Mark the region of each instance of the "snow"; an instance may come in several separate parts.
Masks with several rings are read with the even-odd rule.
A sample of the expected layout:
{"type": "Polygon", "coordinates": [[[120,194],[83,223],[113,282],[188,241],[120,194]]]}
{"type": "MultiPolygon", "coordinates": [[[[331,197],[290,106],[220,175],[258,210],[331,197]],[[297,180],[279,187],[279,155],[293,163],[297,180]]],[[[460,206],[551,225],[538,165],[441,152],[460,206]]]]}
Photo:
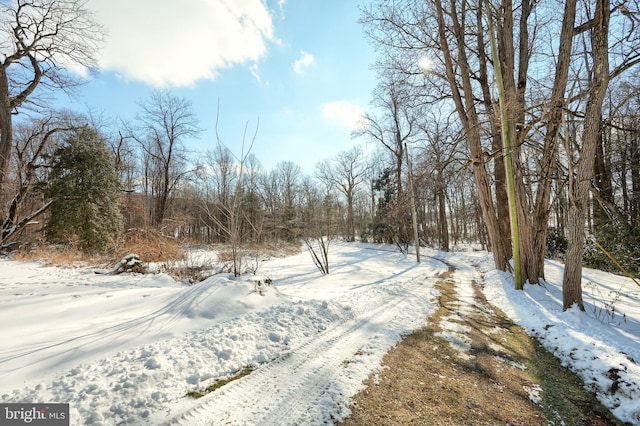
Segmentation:
{"type": "MultiPolygon", "coordinates": [[[[480,283],[487,298],[537,338],[566,365],[582,377],[586,385],[621,420],[640,426],[640,288],[628,279],[592,270],[584,270],[586,313],[573,309],[563,313],[561,299],[562,265],[548,260],[544,286],[526,286],[524,291],[515,291],[510,275],[493,270],[490,254],[466,249],[448,253],[427,250],[419,266],[411,255],[402,255],[389,246],[332,242],[329,254],[331,274],[321,275],[306,252],[262,262],[259,272],[262,284],[258,287],[253,276],[237,278],[223,273],[189,286],[163,274],[96,274],[92,268],[58,268],[0,258],[0,320],[3,332],[0,348],[0,393],[3,402],[69,402],[72,424],[111,425],[210,424],[329,424],[348,415],[350,398],[363,388],[363,380],[381,370],[382,356],[406,334],[420,327],[435,310],[437,277],[452,264],[457,268],[453,276],[460,301],[456,315],[465,316],[474,300],[472,283],[480,283]],[[202,392],[217,380],[232,377],[247,366],[254,371],[196,400],[185,395],[191,391],[202,392]],[[273,285],[263,284],[268,277],[273,285]]],[[[471,356],[463,332],[453,317],[443,329],[443,337],[457,345],[461,357],[471,356]]],[[[198,259],[215,259],[215,253],[198,252],[198,259]]],[[[531,386],[532,401],[539,397],[539,388],[531,386]]]]}
{"type": "Polygon", "coordinates": [[[487,261],[482,267],[485,273],[485,285],[484,292],[490,302],[502,310],[535,337],[567,367],[579,375],[585,383],[585,387],[596,394],[599,400],[621,420],[636,425],[640,424],[640,318],[640,288],[633,280],[595,270],[583,269],[583,294],[586,312],[580,312],[577,306],[562,312],[562,264],[548,260],[545,265],[546,282],[541,286],[526,286],[524,291],[515,291],[512,278],[507,273],[496,271],[487,261]],[[612,314],[604,314],[610,304],[614,307],[612,314]]]}

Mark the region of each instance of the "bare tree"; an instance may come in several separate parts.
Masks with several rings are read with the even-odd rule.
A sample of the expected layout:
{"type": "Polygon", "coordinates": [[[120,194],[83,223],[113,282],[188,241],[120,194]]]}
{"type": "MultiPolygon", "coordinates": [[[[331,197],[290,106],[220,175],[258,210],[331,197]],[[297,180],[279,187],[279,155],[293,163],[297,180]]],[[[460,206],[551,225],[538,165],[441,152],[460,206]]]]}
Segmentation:
{"type": "Polygon", "coordinates": [[[427,120],[419,125],[422,132],[420,162],[418,166],[419,172],[417,177],[421,191],[426,191],[425,186],[430,185],[433,194],[432,198],[437,202],[437,232],[440,249],[444,251],[450,251],[449,230],[447,216],[447,194],[453,178],[452,168],[457,162],[459,167],[464,161],[458,146],[463,139],[459,126],[452,122],[453,116],[446,117],[431,111],[426,113],[427,120]]]}
{"type": "Polygon", "coordinates": [[[300,194],[301,200],[301,217],[304,224],[304,228],[301,232],[303,240],[311,256],[314,263],[323,276],[330,273],[329,258],[329,248],[333,232],[332,225],[335,221],[333,220],[334,202],[331,191],[332,183],[328,181],[324,181],[324,193],[308,178],[302,182],[300,194]]]}
{"type": "Polygon", "coordinates": [[[329,183],[345,196],[347,204],[347,232],[346,239],[349,241],[355,241],[356,236],[355,225],[354,200],[357,189],[366,177],[367,165],[363,160],[363,151],[361,147],[357,146],[349,150],[344,151],[338,154],[334,159],[323,161],[317,164],[316,169],[317,177],[323,181],[329,183]]]}
{"type": "MultiPolygon", "coordinates": [[[[486,229],[489,235],[496,267],[502,270],[506,269],[510,254],[501,231],[499,209],[494,200],[490,170],[490,162],[492,158],[483,144],[485,135],[481,104],[477,101],[482,98],[482,92],[478,92],[483,76],[486,82],[487,70],[482,67],[488,62],[484,53],[486,42],[481,39],[485,29],[478,25],[482,23],[480,8],[473,2],[443,2],[439,0],[424,2],[415,2],[409,0],[391,3],[381,1],[363,12],[363,21],[370,29],[369,34],[389,58],[389,67],[402,80],[414,85],[414,92],[433,90],[438,96],[423,95],[424,102],[429,102],[435,107],[442,108],[441,102],[453,102],[453,107],[462,125],[470,157],[469,161],[478,191],[478,196],[486,229]],[[421,56],[431,58],[431,66],[426,68],[421,56]],[[423,82],[415,80],[416,75],[422,76],[423,82]]],[[[446,108],[449,112],[452,108],[449,103],[446,108]]]]}
{"type": "Polygon", "coordinates": [[[382,81],[376,90],[373,105],[381,109],[382,113],[381,117],[366,115],[366,126],[363,131],[356,132],[356,136],[365,136],[381,144],[391,155],[395,163],[395,181],[398,192],[398,197],[402,199],[403,189],[402,168],[405,155],[404,148],[406,143],[410,141],[415,131],[415,119],[412,115],[410,106],[407,98],[406,87],[396,82],[382,81]]]}
{"type": "Polygon", "coordinates": [[[0,247],[5,247],[12,244],[11,240],[21,233],[28,224],[47,211],[51,203],[38,196],[37,191],[38,183],[45,181],[48,164],[44,156],[54,147],[57,141],[56,137],[59,133],[71,130],[73,127],[65,117],[51,116],[35,120],[29,123],[23,123],[16,128],[15,144],[13,152],[13,173],[15,177],[14,195],[10,200],[2,225],[0,237],[0,247]]]}
{"type": "Polygon", "coordinates": [[[411,223],[409,195],[404,188],[403,170],[406,156],[405,147],[414,140],[417,129],[417,121],[412,108],[412,88],[403,81],[394,79],[393,71],[389,70],[388,74],[382,73],[383,77],[374,94],[373,106],[381,110],[379,117],[369,113],[366,117],[366,126],[363,131],[356,132],[354,136],[363,136],[381,145],[391,158],[393,163],[390,169],[384,172],[391,180],[387,182],[388,187],[393,187],[393,198],[388,200],[386,218],[389,222],[387,230],[393,234],[394,241],[403,252],[407,251],[411,236],[410,228],[411,223]]]}
{"type": "Polygon", "coordinates": [[[277,164],[274,170],[270,172],[271,189],[274,193],[277,206],[275,212],[275,223],[273,224],[279,232],[280,238],[290,242],[299,240],[301,229],[301,225],[298,214],[300,187],[303,176],[301,169],[297,164],[289,161],[282,161],[277,164]]]}
{"type": "Polygon", "coordinates": [[[156,227],[161,227],[167,211],[171,194],[190,171],[187,167],[187,154],[184,144],[186,139],[194,137],[200,133],[198,122],[190,102],[167,91],[154,91],[149,98],[139,103],[142,110],[138,117],[140,125],[139,129],[131,131],[131,136],[138,142],[146,157],[146,166],[149,170],[148,174],[151,179],[151,191],[154,202],[152,221],[156,227]]]}
{"type": "Polygon", "coordinates": [[[469,18],[457,10],[451,10],[445,11],[440,0],[434,0],[437,25],[438,43],[442,53],[446,78],[452,91],[452,95],[456,111],[463,126],[465,132],[470,154],[473,171],[486,228],[489,235],[497,269],[506,270],[509,251],[506,247],[501,233],[495,206],[493,200],[490,180],[487,169],[485,154],[482,145],[482,138],[480,114],[473,95],[473,76],[466,39],[467,29],[462,19],[469,18]]]}
{"type": "MultiPolygon", "coordinates": [[[[591,57],[590,42],[585,39],[576,44],[577,34],[593,34],[593,5],[575,0],[547,4],[528,0],[516,4],[503,0],[468,0],[444,2],[439,0],[420,2],[399,0],[394,2],[377,2],[363,11],[363,19],[369,34],[389,60],[389,67],[395,70],[394,78],[412,83],[419,92],[429,91],[437,95],[423,94],[422,99],[438,107],[452,102],[463,126],[484,219],[497,267],[506,268],[512,252],[508,239],[510,219],[506,214],[505,169],[502,161],[507,155],[513,159],[518,219],[522,266],[526,280],[535,284],[544,274],[545,241],[555,188],[561,186],[559,164],[565,163],[559,151],[563,117],[569,110],[577,120],[586,114],[585,100],[590,96],[589,74],[595,62],[577,62],[576,57],[591,57]],[[490,58],[486,33],[488,19],[485,4],[497,26],[497,61],[490,58]],[[505,98],[501,101],[506,114],[497,114],[495,82],[500,67],[502,71],[505,98]],[[421,56],[431,58],[423,85],[414,82],[421,56]],[[512,129],[511,150],[505,151],[501,139],[504,128],[512,129]],[[563,7],[561,14],[548,13],[559,6],[563,7]],[[447,85],[448,93],[437,88],[447,85]],[[576,19],[577,9],[584,15],[576,19]],[[558,38],[558,42],[551,42],[550,37],[558,38]]],[[[611,28],[608,54],[611,59],[610,77],[614,78],[639,62],[640,29],[633,17],[638,11],[638,1],[629,1],[614,7],[616,22],[611,28]]],[[[451,110],[450,104],[441,109],[451,110]]]]}
{"type": "MultiPolygon", "coordinates": [[[[254,168],[258,168],[257,160],[251,153],[258,132],[259,121],[256,125],[253,135],[248,139],[248,125],[245,126],[239,155],[235,155],[223,142],[218,131],[219,113],[216,118],[216,132],[217,144],[215,149],[208,154],[208,162],[198,167],[207,192],[202,207],[209,221],[213,224],[225,243],[229,245],[231,250],[232,272],[236,277],[245,272],[244,262],[247,254],[245,249],[249,235],[258,236],[262,233],[257,223],[251,222],[255,217],[248,212],[244,204],[247,194],[252,192],[255,185],[256,177],[254,168]]],[[[256,266],[252,270],[255,274],[257,267],[257,251],[256,253],[256,266]]]]}
{"type": "Polygon", "coordinates": [[[92,14],[86,7],[86,0],[11,0],[0,2],[0,18],[4,24],[0,28],[0,131],[0,193],[6,180],[13,141],[13,115],[30,101],[33,103],[35,90],[42,86],[50,88],[69,88],[77,84],[77,80],[72,79],[67,71],[77,67],[86,69],[96,67],[96,54],[103,39],[103,30],[94,20],[92,14]]]}
{"type": "Polygon", "coordinates": [[[245,189],[245,194],[243,204],[246,218],[249,224],[249,236],[250,240],[256,243],[260,243],[264,241],[265,235],[265,217],[264,206],[260,197],[259,188],[260,179],[264,172],[261,164],[257,158],[253,153],[248,153],[245,157],[244,165],[245,189]]]}
{"type": "Polygon", "coordinates": [[[235,203],[231,204],[235,199],[236,187],[241,184],[238,179],[239,166],[230,150],[219,141],[216,148],[207,153],[205,162],[198,166],[200,176],[206,193],[203,208],[214,230],[214,234],[223,242],[230,242],[229,215],[235,213],[235,203]]]}

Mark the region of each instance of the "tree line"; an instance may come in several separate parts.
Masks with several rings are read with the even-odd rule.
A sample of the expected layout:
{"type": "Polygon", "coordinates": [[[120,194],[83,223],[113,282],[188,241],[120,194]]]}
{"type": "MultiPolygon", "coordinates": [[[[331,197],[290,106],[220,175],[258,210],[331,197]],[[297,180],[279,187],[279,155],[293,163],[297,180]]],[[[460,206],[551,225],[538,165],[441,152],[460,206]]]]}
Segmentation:
{"type": "Polygon", "coordinates": [[[618,4],[572,0],[566,2],[442,0],[373,1],[361,10],[361,25],[379,54],[377,63],[378,81],[364,127],[354,135],[353,147],[320,161],[308,176],[294,162],[283,162],[266,171],[251,151],[259,136],[259,125],[246,127],[242,140],[227,142],[217,134],[208,151],[195,157],[185,147],[202,130],[189,102],[168,91],[155,91],[140,102],[136,120],[107,124],[98,117],[45,109],[42,96],[50,90],[70,90],[76,83],[64,67],[71,63],[91,68],[103,35],[80,0],[18,0],[1,4],[5,35],[4,58],[0,63],[0,211],[3,220],[1,246],[7,248],[34,236],[68,244],[75,238],[86,250],[103,250],[117,242],[122,232],[132,229],[153,229],[162,235],[199,242],[229,244],[234,254],[234,272],[241,272],[241,254],[254,244],[280,240],[318,243],[326,257],[326,243],[333,238],[394,244],[406,253],[411,244],[430,245],[446,251],[459,242],[475,242],[492,252],[497,269],[513,271],[516,288],[544,280],[544,259],[555,254],[565,259],[564,308],[582,305],[581,268],[585,264],[607,270],[640,273],[640,173],[638,73],[638,5],[631,1],[618,4]]]}
{"type": "MultiPolygon", "coordinates": [[[[302,239],[337,238],[394,244],[406,252],[411,241],[406,190],[407,170],[396,173],[393,163],[383,150],[368,154],[358,143],[334,156],[320,160],[311,174],[306,174],[293,162],[283,161],[267,171],[251,151],[259,134],[259,126],[245,129],[244,140],[231,142],[241,150],[235,153],[219,136],[205,153],[190,153],[187,147],[191,137],[200,131],[199,123],[188,101],[167,91],[155,91],[140,103],[137,118],[130,122],[107,123],[99,118],[64,111],[21,121],[15,127],[13,153],[3,189],[3,247],[43,236],[50,242],[69,244],[80,237],[81,248],[101,251],[116,243],[123,231],[134,229],[153,229],[166,237],[183,238],[198,243],[224,243],[235,247],[279,241],[296,242],[302,239]]],[[[445,171],[442,166],[435,186],[432,174],[420,159],[434,147],[426,144],[410,156],[417,169],[415,176],[421,242],[449,250],[450,242],[482,240],[483,226],[477,214],[474,191],[465,174],[463,153],[454,154],[448,161],[456,166],[449,172],[462,178],[447,187],[443,182],[445,171]],[[437,196],[442,204],[437,208],[433,201],[437,196]],[[449,198],[445,193],[450,190],[457,196],[449,198]]]]}

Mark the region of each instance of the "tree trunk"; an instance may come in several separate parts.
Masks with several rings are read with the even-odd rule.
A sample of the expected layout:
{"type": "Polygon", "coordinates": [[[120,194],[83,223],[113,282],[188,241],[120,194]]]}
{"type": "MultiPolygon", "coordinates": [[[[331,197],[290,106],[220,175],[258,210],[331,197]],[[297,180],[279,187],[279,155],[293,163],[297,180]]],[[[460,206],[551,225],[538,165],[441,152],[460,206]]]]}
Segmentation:
{"type": "MultiPolygon", "coordinates": [[[[541,172],[533,206],[529,209],[527,205],[523,179],[519,176],[517,180],[520,190],[518,191],[521,223],[522,227],[523,261],[524,273],[530,283],[537,283],[540,278],[544,278],[544,262],[546,251],[546,242],[550,210],[551,190],[557,167],[558,137],[565,104],[565,95],[568,77],[574,33],[574,24],[576,12],[576,0],[567,0],[565,4],[562,27],[559,42],[558,59],[552,92],[546,117],[546,129],[543,152],[539,167],[541,172]]],[[[522,165],[518,162],[517,173],[521,174],[522,165]]]]}
{"type": "MultiPolygon", "coordinates": [[[[606,134],[610,133],[603,128],[602,137],[597,145],[595,153],[594,172],[594,178],[593,182],[599,196],[606,202],[613,202],[613,196],[610,171],[605,161],[605,150],[604,145],[608,138],[606,134]]],[[[609,217],[607,211],[601,203],[594,203],[593,208],[593,213],[594,229],[597,231],[600,227],[608,222],[609,217]]]]}
{"type": "Polygon", "coordinates": [[[7,74],[5,67],[0,67],[0,99],[2,99],[0,107],[0,194],[2,194],[9,170],[11,151],[13,144],[12,114],[11,97],[9,91],[7,74]]]}
{"type": "Polygon", "coordinates": [[[439,185],[438,192],[438,204],[439,208],[438,213],[438,219],[440,242],[441,242],[440,246],[441,250],[447,252],[450,250],[449,243],[449,237],[447,220],[446,211],[446,207],[445,190],[439,185]]]}
{"type": "MultiPolygon", "coordinates": [[[[508,200],[505,169],[501,154],[494,161],[494,183],[496,202],[496,211],[500,235],[503,236],[505,255],[509,260],[512,256],[512,247],[508,200]]],[[[494,100],[491,91],[491,84],[489,81],[487,55],[481,54],[478,56],[480,67],[480,87],[482,91],[482,102],[486,111],[490,118],[492,135],[491,140],[491,146],[493,153],[503,153],[504,148],[502,143],[500,119],[494,108],[494,100]]],[[[486,44],[483,31],[478,31],[476,35],[477,37],[477,45],[483,48],[486,44]]],[[[482,7],[478,7],[477,14],[477,24],[478,28],[483,28],[484,22],[483,20],[482,7]]]]}
{"type": "MultiPolygon", "coordinates": [[[[502,66],[497,47],[496,37],[493,23],[494,19],[489,14],[488,19],[491,42],[491,49],[499,95],[502,145],[505,150],[504,159],[504,167],[506,178],[509,207],[510,230],[512,243],[513,261],[513,273],[515,288],[521,291],[524,287],[524,279],[522,273],[522,264],[519,222],[514,169],[513,162],[519,151],[518,147],[512,147],[511,128],[515,129],[513,117],[508,114],[509,106],[516,106],[512,100],[508,103],[505,88],[505,80],[512,82],[512,78],[503,79],[502,66]]],[[[507,67],[513,67],[513,55],[503,55],[507,67]]],[[[489,0],[485,0],[487,14],[491,13],[489,0]]],[[[503,47],[507,52],[513,52],[513,46],[509,48],[503,47]]],[[[510,17],[510,13],[505,13],[505,23],[510,17]]],[[[510,93],[516,92],[512,86],[510,93]]],[[[512,40],[509,36],[506,40],[512,40]]]]}
{"type": "Polygon", "coordinates": [[[631,193],[630,208],[629,208],[631,219],[631,224],[634,226],[640,226],[640,146],[636,134],[631,137],[632,141],[629,145],[630,157],[629,166],[631,170],[631,193]]]}
{"type": "Polygon", "coordinates": [[[153,219],[154,226],[160,229],[164,220],[166,214],[168,199],[168,191],[164,190],[160,190],[160,192],[157,196],[155,205],[155,209],[153,219]]]}
{"type": "Polygon", "coordinates": [[[346,195],[347,201],[347,211],[348,241],[353,242],[355,241],[355,220],[354,216],[353,195],[353,189],[350,188],[346,195]]]}
{"type": "Polygon", "coordinates": [[[569,197],[568,234],[568,248],[563,279],[563,309],[566,310],[575,304],[584,312],[584,306],[582,296],[582,256],[585,236],[584,228],[589,198],[589,191],[594,171],[594,163],[597,146],[600,140],[602,107],[609,81],[608,40],[609,20],[609,1],[603,0],[598,0],[596,5],[591,37],[592,43],[593,72],[590,91],[586,106],[582,148],[580,158],[575,166],[575,172],[569,176],[569,197]]]}
{"type": "Polygon", "coordinates": [[[463,97],[458,86],[458,80],[454,72],[454,66],[444,21],[444,12],[440,0],[435,0],[438,24],[438,36],[442,51],[446,69],[446,74],[452,93],[457,113],[464,127],[471,156],[471,160],[475,182],[478,189],[478,195],[485,227],[487,231],[497,270],[505,270],[509,259],[506,252],[504,242],[500,232],[491,190],[491,185],[484,161],[484,155],[481,143],[480,123],[476,109],[471,80],[471,72],[465,49],[464,36],[464,31],[457,20],[455,8],[449,12],[454,26],[450,29],[457,39],[458,54],[457,61],[457,66],[460,70],[460,78],[462,82],[463,97]]]}

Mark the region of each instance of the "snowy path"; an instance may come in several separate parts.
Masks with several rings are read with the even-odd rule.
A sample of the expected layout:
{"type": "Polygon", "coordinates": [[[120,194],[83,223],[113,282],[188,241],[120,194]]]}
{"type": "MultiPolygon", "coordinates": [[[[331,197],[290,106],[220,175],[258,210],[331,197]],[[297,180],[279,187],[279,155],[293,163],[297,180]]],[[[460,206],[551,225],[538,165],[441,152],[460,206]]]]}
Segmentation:
{"type": "Polygon", "coordinates": [[[263,296],[255,292],[251,277],[240,278],[219,274],[193,286],[185,286],[163,275],[96,276],[90,268],[61,269],[0,259],[0,319],[9,338],[0,342],[0,392],[3,402],[29,402],[69,403],[71,425],[98,425],[219,424],[222,418],[228,424],[323,424],[348,415],[349,398],[363,388],[362,381],[379,368],[384,354],[406,334],[422,326],[434,309],[433,279],[448,268],[441,262],[430,258],[417,265],[415,260],[388,247],[335,243],[331,249],[333,271],[324,277],[315,268],[307,252],[285,258],[270,259],[262,268],[275,282],[263,296]],[[256,369],[249,375],[195,401],[186,394],[201,391],[249,366],[256,369]]]}
{"type": "Polygon", "coordinates": [[[392,345],[396,339],[392,336],[399,326],[398,319],[403,317],[409,305],[424,303],[432,298],[432,286],[436,278],[420,278],[402,283],[397,282],[362,291],[352,299],[354,317],[336,325],[318,336],[274,361],[261,367],[248,376],[233,382],[193,403],[194,407],[165,422],[169,424],[194,425],[233,425],[250,424],[269,425],[320,424],[331,421],[326,406],[339,404],[344,398],[340,387],[352,387],[355,383],[348,384],[343,382],[360,382],[370,373],[357,358],[367,357],[371,345],[392,345]]]}

